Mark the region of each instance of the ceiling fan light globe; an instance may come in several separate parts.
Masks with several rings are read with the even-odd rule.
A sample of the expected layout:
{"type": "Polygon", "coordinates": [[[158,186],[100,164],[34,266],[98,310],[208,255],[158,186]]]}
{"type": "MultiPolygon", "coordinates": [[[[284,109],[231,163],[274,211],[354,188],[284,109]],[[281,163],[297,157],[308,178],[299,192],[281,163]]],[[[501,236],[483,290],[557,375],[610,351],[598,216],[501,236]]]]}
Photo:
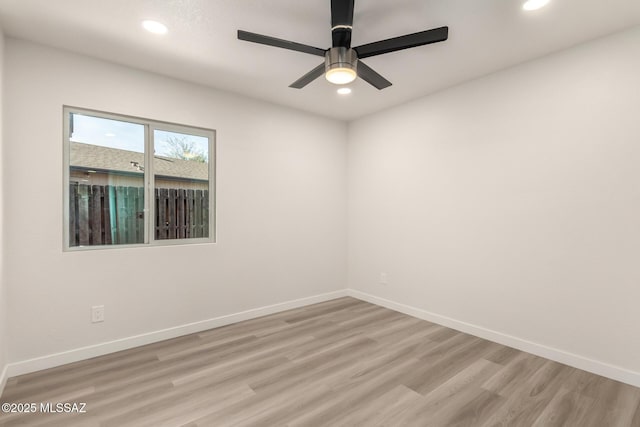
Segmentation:
{"type": "Polygon", "coordinates": [[[356,71],[350,68],[337,67],[330,69],[326,72],[325,77],[329,82],[338,85],[342,85],[347,84],[352,82],[356,79],[357,75],[356,71]]]}

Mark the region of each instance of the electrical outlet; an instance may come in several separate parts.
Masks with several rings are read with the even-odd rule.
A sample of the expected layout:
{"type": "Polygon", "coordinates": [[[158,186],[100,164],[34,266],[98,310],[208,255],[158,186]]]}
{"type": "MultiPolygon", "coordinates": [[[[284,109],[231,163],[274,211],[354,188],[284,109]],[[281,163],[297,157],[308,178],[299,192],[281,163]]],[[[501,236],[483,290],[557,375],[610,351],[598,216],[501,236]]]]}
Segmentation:
{"type": "Polygon", "coordinates": [[[92,323],[96,323],[103,322],[104,320],[104,305],[99,305],[101,306],[92,306],[91,309],[91,319],[92,323]]]}
{"type": "Polygon", "coordinates": [[[382,285],[388,285],[388,277],[387,273],[380,273],[380,278],[379,283],[382,285]]]}

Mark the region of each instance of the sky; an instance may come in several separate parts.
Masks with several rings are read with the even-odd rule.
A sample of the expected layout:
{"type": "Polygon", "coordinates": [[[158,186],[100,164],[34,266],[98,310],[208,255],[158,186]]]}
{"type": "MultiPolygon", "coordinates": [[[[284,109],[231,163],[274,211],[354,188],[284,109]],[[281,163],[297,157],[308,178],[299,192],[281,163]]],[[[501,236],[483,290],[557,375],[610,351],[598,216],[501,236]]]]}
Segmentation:
{"type": "MultiPolygon", "coordinates": [[[[78,142],[125,150],[144,153],[144,125],[117,120],[108,119],[73,113],[73,128],[70,140],[74,142],[78,142]]],[[[194,151],[208,154],[208,138],[167,131],[158,130],[154,133],[155,155],[162,156],[169,156],[170,147],[166,141],[169,137],[186,138],[188,142],[193,142],[194,151]]]]}

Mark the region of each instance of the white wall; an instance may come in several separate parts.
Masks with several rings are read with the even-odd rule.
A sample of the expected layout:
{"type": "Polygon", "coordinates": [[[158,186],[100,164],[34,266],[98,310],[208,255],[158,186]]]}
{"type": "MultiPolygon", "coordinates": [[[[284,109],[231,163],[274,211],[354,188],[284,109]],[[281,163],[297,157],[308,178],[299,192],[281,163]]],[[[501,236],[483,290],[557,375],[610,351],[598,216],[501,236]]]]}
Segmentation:
{"type": "Polygon", "coordinates": [[[344,123],[323,118],[22,41],[7,39],[6,49],[5,138],[5,174],[10,177],[5,194],[6,276],[10,291],[10,362],[16,362],[195,322],[245,310],[344,289],[346,285],[346,127],[344,123]],[[62,252],[62,159],[62,104],[216,129],[218,149],[217,176],[218,244],[200,245],[71,252],[62,252]],[[90,324],[90,305],[105,304],[106,320],[103,324],[90,324]]]}
{"type": "Polygon", "coordinates": [[[540,349],[547,347],[600,363],[600,369],[612,365],[640,377],[640,151],[640,27],[562,52],[351,123],[349,127],[348,172],[349,191],[349,286],[358,291],[437,315],[451,318],[456,323],[494,336],[508,334],[521,343],[529,341],[540,349]],[[389,286],[379,284],[379,273],[388,273],[389,286]]]}
{"type": "Polygon", "coordinates": [[[4,227],[3,214],[4,209],[3,207],[4,197],[3,188],[5,168],[3,158],[4,143],[3,136],[3,113],[4,95],[3,91],[4,81],[4,37],[2,29],[0,27],[0,396],[6,381],[6,366],[8,354],[7,348],[7,336],[8,332],[7,319],[7,303],[4,268],[4,256],[5,256],[3,231],[4,227]]]}

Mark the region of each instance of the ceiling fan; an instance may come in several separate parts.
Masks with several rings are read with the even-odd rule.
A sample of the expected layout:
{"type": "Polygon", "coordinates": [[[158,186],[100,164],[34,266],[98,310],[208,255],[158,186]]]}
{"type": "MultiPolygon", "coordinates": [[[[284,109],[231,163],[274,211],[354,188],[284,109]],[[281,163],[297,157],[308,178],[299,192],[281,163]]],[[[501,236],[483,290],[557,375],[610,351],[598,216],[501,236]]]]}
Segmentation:
{"type": "Polygon", "coordinates": [[[391,83],[364,63],[360,59],[405,49],[448,40],[448,30],[446,26],[371,43],[351,48],[351,38],[354,8],[354,0],[331,0],[331,15],[332,47],[328,49],[322,49],[299,43],[240,30],[238,30],[238,39],[301,52],[318,56],[324,57],[325,61],[293,83],[289,87],[301,89],[319,77],[323,74],[329,82],[336,84],[347,84],[359,77],[380,90],[389,87],[391,83]]]}

